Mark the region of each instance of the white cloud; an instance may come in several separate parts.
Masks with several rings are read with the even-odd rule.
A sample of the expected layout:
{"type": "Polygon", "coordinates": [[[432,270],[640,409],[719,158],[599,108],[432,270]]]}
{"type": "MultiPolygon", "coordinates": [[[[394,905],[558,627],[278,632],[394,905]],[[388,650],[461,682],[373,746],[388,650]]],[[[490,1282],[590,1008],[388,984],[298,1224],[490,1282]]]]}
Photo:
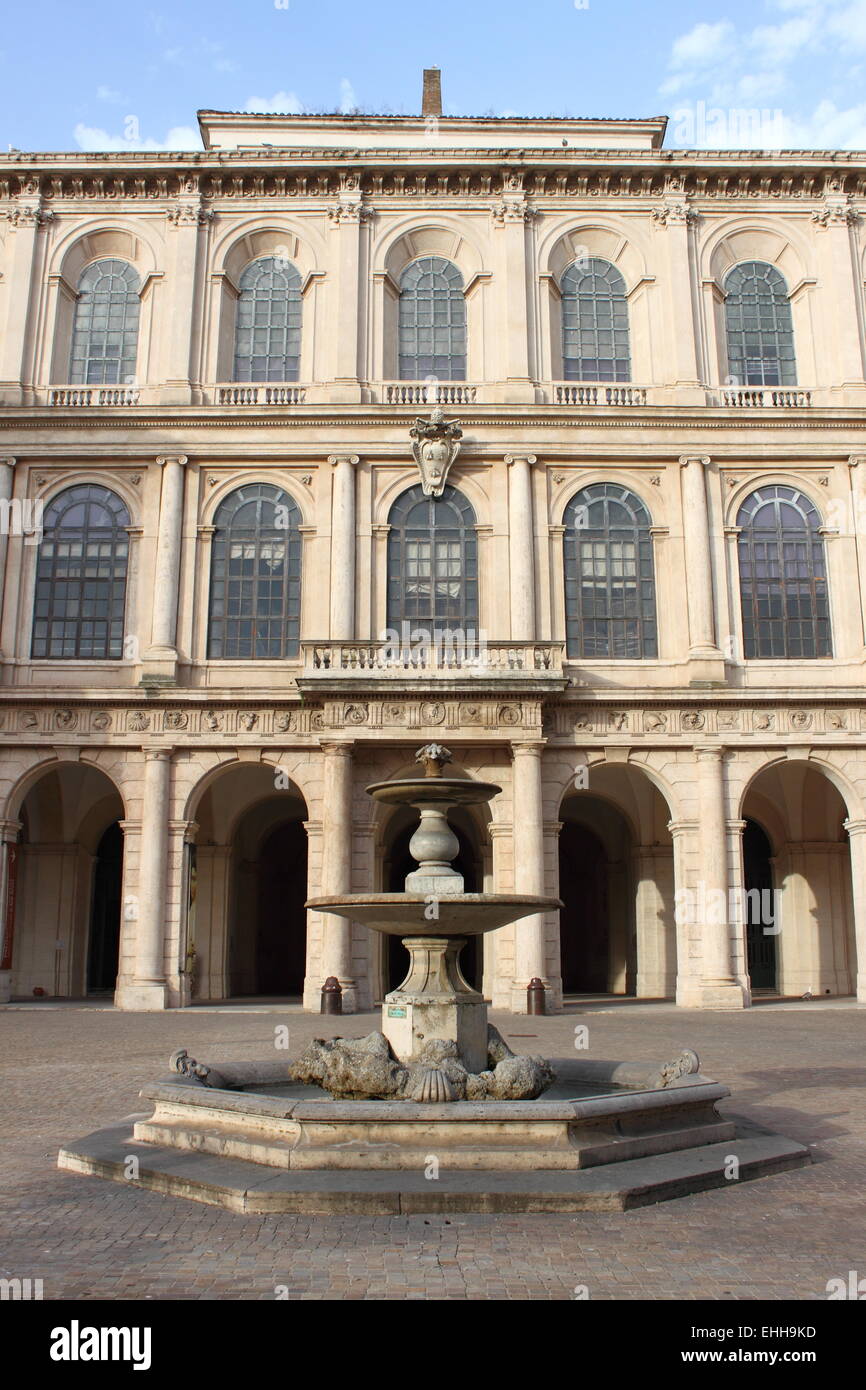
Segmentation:
{"type": "Polygon", "coordinates": [[[279,91],[269,98],[254,96],[250,97],[243,109],[247,112],[257,113],[302,114],[303,106],[297,95],[293,92],[279,91]]]}
{"type": "Polygon", "coordinates": [[[724,20],[714,24],[703,22],[696,25],[691,31],[675,40],[671,51],[670,66],[676,69],[703,67],[715,62],[730,51],[735,34],[735,27],[730,21],[724,20]]]}
{"type": "Polygon", "coordinates": [[[340,111],[344,114],[350,114],[357,110],[357,100],[353,86],[348,78],[342,78],[340,84],[340,111]]]}
{"type": "Polygon", "coordinates": [[[767,25],[757,26],[748,37],[747,41],[750,47],[757,52],[768,67],[777,68],[786,66],[814,45],[818,31],[817,16],[789,20],[780,25],[767,25]]]}
{"type": "Polygon", "coordinates": [[[803,119],[794,118],[785,120],[785,145],[790,148],[813,149],[835,149],[866,150],[866,102],[840,110],[831,99],[821,101],[810,116],[803,119]]]}
{"type": "Polygon", "coordinates": [[[201,146],[201,139],[199,131],[191,127],[178,126],[169,130],[165,139],[161,141],[150,138],[131,139],[121,135],[113,135],[103,129],[79,123],[74,128],[73,136],[80,150],[99,152],[121,150],[175,150],[184,151],[199,150],[201,146]]]}
{"type": "Polygon", "coordinates": [[[96,95],[98,100],[113,104],[121,103],[122,97],[119,91],[112,89],[105,85],[99,85],[96,95]]]}

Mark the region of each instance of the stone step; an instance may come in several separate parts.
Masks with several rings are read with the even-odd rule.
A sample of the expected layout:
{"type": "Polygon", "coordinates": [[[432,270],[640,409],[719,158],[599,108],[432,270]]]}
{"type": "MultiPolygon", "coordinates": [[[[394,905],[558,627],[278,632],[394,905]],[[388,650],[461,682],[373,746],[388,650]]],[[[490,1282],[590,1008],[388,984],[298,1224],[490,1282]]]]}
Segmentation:
{"type": "Polygon", "coordinates": [[[435,1151],[443,1165],[466,1171],[534,1171],[538,1169],[569,1171],[733,1140],[736,1127],[720,1118],[712,1122],[670,1125],[623,1136],[613,1134],[607,1126],[584,1129],[575,1126],[570,1140],[566,1125],[561,1126],[560,1143],[545,1143],[532,1135],[518,1139],[500,1133],[496,1142],[484,1143],[484,1128],[480,1126],[473,1131],[474,1140],[441,1135],[438,1143],[429,1133],[418,1142],[373,1142],[359,1138],[330,1142],[313,1142],[270,1135],[259,1129],[210,1124],[193,1116],[179,1120],[146,1120],[135,1125],[135,1138],[150,1144],[246,1161],[283,1170],[333,1169],[424,1170],[428,1153],[435,1151]]]}
{"type": "Polygon", "coordinates": [[[724,1142],[574,1171],[470,1171],[441,1167],[437,1179],[427,1179],[422,1171],[279,1170],[242,1160],[148,1144],[135,1139],[129,1121],[100,1130],[60,1150],[57,1166],[69,1172],[97,1176],[247,1214],[282,1213],[314,1215],[356,1213],[376,1215],[471,1212],[529,1213],[625,1210],[802,1166],[812,1161],[808,1149],[778,1135],[758,1132],[754,1126],[724,1142]],[[738,1159],[738,1179],[728,1177],[731,1155],[738,1159]],[[135,1177],[129,1161],[133,1155],[138,1161],[135,1177]]]}

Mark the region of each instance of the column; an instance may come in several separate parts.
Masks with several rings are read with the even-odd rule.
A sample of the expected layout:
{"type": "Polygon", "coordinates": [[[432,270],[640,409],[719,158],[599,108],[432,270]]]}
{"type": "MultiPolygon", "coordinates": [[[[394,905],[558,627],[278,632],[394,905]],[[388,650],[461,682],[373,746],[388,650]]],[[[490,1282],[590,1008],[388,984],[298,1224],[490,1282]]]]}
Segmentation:
{"type": "Polygon", "coordinates": [[[158,457],[155,463],[163,469],[155,567],[154,571],[151,645],[145,656],[146,668],[143,682],[151,684],[175,684],[177,658],[176,643],[184,496],[184,468],[187,461],[186,456],[158,457]]]}
{"type": "Polygon", "coordinates": [[[831,387],[846,392],[846,401],[861,404],[864,379],[864,365],[858,317],[859,284],[863,282],[858,269],[861,253],[856,232],[857,212],[846,195],[827,193],[821,208],[812,213],[816,231],[815,248],[822,278],[829,294],[829,312],[832,329],[829,340],[831,387]]]}
{"type": "Polygon", "coordinates": [[[505,461],[509,471],[509,540],[511,633],[512,641],[534,642],[536,638],[536,624],[532,466],[536,460],[534,455],[520,456],[507,456],[505,461]]]}
{"type": "Polygon", "coordinates": [[[160,379],[165,383],[160,396],[164,403],[189,404],[192,398],[191,381],[192,343],[197,321],[196,311],[199,240],[206,235],[206,226],[213,213],[203,208],[196,193],[181,199],[167,214],[170,230],[166,239],[173,246],[172,279],[168,288],[171,299],[171,313],[166,338],[160,379]]]}
{"type": "Polygon", "coordinates": [[[28,372],[27,360],[31,326],[31,303],[39,245],[38,239],[39,229],[53,219],[53,211],[42,208],[38,197],[28,201],[19,199],[5,215],[9,222],[5,273],[7,313],[3,332],[0,336],[0,386],[3,390],[5,405],[27,404],[27,384],[28,372]]]}
{"type": "Polygon", "coordinates": [[[504,271],[505,296],[503,325],[505,337],[502,356],[507,384],[507,400],[532,403],[536,396],[530,375],[529,352],[529,267],[531,260],[527,253],[527,239],[530,234],[529,227],[535,214],[533,209],[527,205],[522,185],[522,173],[516,172],[506,176],[507,189],[499,203],[493,208],[494,222],[502,242],[500,261],[504,271]]]}
{"type": "MultiPolygon", "coordinates": [[[[545,891],[541,759],[544,743],[513,743],[513,830],[514,892],[523,895],[543,895],[545,891]]],[[[512,1010],[521,1014],[527,1011],[526,988],[532,978],[540,978],[548,984],[546,973],[545,920],[543,912],[520,919],[515,925],[515,977],[512,996],[512,1010]]]]}
{"type": "Polygon", "coordinates": [[[144,773],[137,902],[136,966],[134,983],[123,990],[122,1007],[132,1011],[156,1011],[166,1007],[166,985],[164,931],[167,912],[167,876],[171,765],[172,749],[144,748],[144,773]]]}
{"type": "Polygon", "coordinates": [[[744,1007],[744,993],[733,974],[727,846],[727,821],[725,811],[724,750],[714,746],[700,746],[695,749],[698,785],[699,878],[695,902],[695,919],[700,935],[701,952],[700,975],[700,1007],[732,1009],[744,1007]]]}
{"type": "Polygon", "coordinates": [[[17,841],[21,826],[19,821],[0,821],[0,1004],[9,1002],[11,991],[18,862],[20,851],[17,841]]]}
{"type": "Polygon", "coordinates": [[[636,944],[636,997],[663,998],[675,993],[676,949],[672,923],[670,937],[665,920],[666,891],[669,895],[673,851],[664,846],[641,845],[634,848],[636,944]]]}
{"type": "MultiPolygon", "coordinates": [[[[325,742],[321,744],[323,756],[323,826],[321,892],[324,896],[351,893],[353,757],[353,745],[348,742],[325,742]]],[[[352,955],[351,946],[352,924],[349,919],[330,914],[323,914],[322,984],[330,976],[337,977],[343,989],[343,1009],[345,1013],[355,1012],[357,1007],[357,988],[352,972],[352,955]]]]}
{"type": "Polygon", "coordinates": [[[333,471],[331,533],[331,574],[330,637],[332,641],[353,641],[355,636],[356,542],[356,492],[355,469],[359,461],[358,455],[329,456],[333,471]]]}
{"type": "Polygon", "coordinates": [[[663,203],[653,211],[653,225],[663,238],[666,252],[669,309],[672,332],[670,343],[670,358],[675,385],[681,403],[705,404],[698,367],[698,343],[692,291],[693,280],[689,240],[689,228],[695,217],[680,186],[668,185],[663,203]]]}
{"type": "Polygon", "coordinates": [[[334,355],[333,363],[334,383],[329,392],[331,399],[343,403],[360,401],[359,368],[360,325],[359,320],[360,296],[360,243],[362,226],[368,210],[361,204],[360,177],[352,170],[342,174],[339,202],[328,209],[336,247],[336,272],[337,298],[334,307],[333,333],[334,355]]]}
{"type": "MultiPolygon", "coordinates": [[[[5,593],[5,581],[9,534],[11,524],[11,511],[9,504],[12,498],[14,479],[15,457],[0,458],[0,631],[2,631],[2,621],[5,593]]],[[[2,651],[0,651],[0,660],[2,660],[2,651]]]]}
{"type": "Polygon", "coordinates": [[[680,458],[682,482],[683,527],[689,622],[689,659],[700,662],[696,677],[724,679],[724,667],[716,640],[711,550],[705,472],[711,460],[705,456],[684,456],[680,458]]]}
{"type": "Polygon", "coordinates": [[[856,952],[856,993],[858,1002],[866,1002],[866,820],[845,819],[844,826],[848,833],[851,865],[852,895],[856,952]]]}

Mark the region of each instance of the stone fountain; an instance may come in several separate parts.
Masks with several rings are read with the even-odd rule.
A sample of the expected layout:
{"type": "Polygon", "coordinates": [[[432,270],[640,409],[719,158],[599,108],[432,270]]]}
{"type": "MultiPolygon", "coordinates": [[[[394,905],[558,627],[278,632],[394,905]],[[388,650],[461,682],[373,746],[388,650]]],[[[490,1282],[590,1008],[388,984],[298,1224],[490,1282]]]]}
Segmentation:
{"type": "Polygon", "coordinates": [[[362,922],[376,931],[401,937],[411,957],[407,978],[384,999],[381,1030],[360,1039],[317,1039],[294,1061],[200,1064],[182,1048],[171,1056],[171,1075],[140,1091],[152,1110],[63,1147],[58,1166],[248,1213],[558,1212],[624,1209],[716,1186],[728,1188],[733,1157],[740,1181],[809,1163],[808,1149],[717,1111],[730,1092],[701,1073],[697,1056],[688,1048],[672,1059],[637,1062],[516,1056],[487,1018],[485,1000],[460,973],[460,951],[470,937],[560,905],[555,898],[468,893],[452,864],[459,847],[447,817],[454,806],[487,804],[501,789],[493,784],[442,775],[451,753],[431,743],[416,754],[424,775],[372,785],[367,790],[376,801],[416,808],[420,821],[409,848],[417,863],[401,893],[351,894],[310,899],[309,907],[362,922]]]}
{"type": "MultiPolygon", "coordinates": [[[[520,1064],[505,1066],[498,1076],[486,1074],[512,1059],[501,1054],[504,1044],[495,1029],[490,1035],[485,1000],[462,976],[459,957],[468,939],[537,912],[559,908],[558,898],[464,892],[464,878],[451,865],[460,847],[447,818],[453,807],[486,804],[502,790],[495,784],[442,775],[452,755],[442,744],[432,743],[420,748],[415,760],[424,766],[423,776],[373,784],[366,790],[375,800],[390,806],[412,806],[421,817],[408,849],[419,866],[407,876],[403,893],[356,894],[310,899],[309,908],[352,918],[379,932],[401,937],[411,959],[407,978],[383,1002],[382,1035],[403,1070],[419,1065],[439,1074],[439,1080],[427,1076],[425,1093],[450,1099],[535,1098],[553,1081],[553,1074],[540,1059],[524,1059],[520,1064]],[[455,1074],[458,1067],[466,1073],[466,1082],[455,1074]],[[451,1078],[439,1063],[448,1061],[451,1078]]],[[[315,1043],[294,1070],[298,1080],[314,1081],[334,1095],[382,1096],[379,1065],[372,1076],[363,1048],[349,1043],[338,1049],[315,1043]],[[357,1076],[352,1077],[352,1056],[356,1058],[357,1076]]],[[[413,1094],[420,1079],[410,1072],[399,1089],[397,1072],[390,1094],[413,1094]]],[[[372,1035],[365,1053],[379,1058],[384,1054],[372,1035]]]]}

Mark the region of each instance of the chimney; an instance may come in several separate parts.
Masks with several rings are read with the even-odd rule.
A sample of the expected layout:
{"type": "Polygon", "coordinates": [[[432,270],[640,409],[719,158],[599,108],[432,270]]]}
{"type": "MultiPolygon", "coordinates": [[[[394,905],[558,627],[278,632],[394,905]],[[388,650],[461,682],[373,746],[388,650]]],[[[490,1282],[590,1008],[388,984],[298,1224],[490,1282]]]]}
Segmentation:
{"type": "Polygon", "coordinates": [[[441,74],[439,68],[428,68],[423,71],[422,116],[442,116],[441,84],[441,74]]]}

